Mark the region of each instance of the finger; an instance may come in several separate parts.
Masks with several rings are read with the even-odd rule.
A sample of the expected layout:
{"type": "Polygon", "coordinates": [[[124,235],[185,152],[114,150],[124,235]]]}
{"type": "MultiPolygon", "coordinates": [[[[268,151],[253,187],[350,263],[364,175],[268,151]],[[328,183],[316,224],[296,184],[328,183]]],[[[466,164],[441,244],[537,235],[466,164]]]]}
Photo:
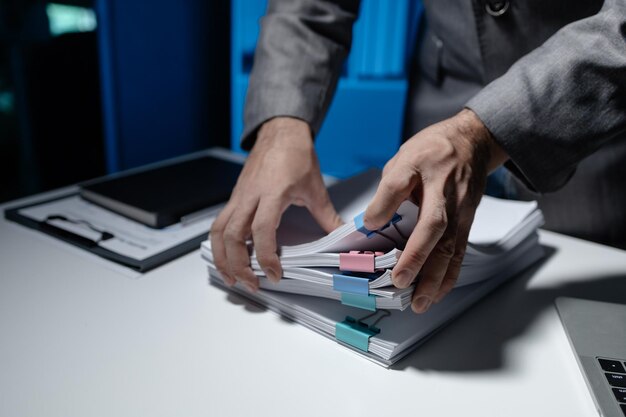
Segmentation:
{"type": "Polygon", "coordinates": [[[420,273],[420,278],[413,294],[411,308],[416,313],[422,313],[428,310],[433,301],[438,294],[452,258],[455,252],[457,233],[457,228],[451,221],[446,231],[437,243],[428,257],[420,273]]]}
{"type": "Polygon", "coordinates": [[[412,283],[416,276],[447,229],[448,223],[448,216],[446,210],[446,201],[445,197],[441,191],[442,187],[437,187],[431,185],[423,190],[423,195],[417,222],[416,226],[411,234],[403,251],[396,265],[393,270],[392,277],[395,286],[399,288],[406,288],[412,283]]]}
{"type": "Polygon", "coordinates": [[[252,200],[239,205],[232,215],[224,231],[224,243],[226,255],[226,259],[228,264],[229,275],[233,276],[236,280],[245,284],[248,289],[252,291],[257,291],[259,284],[258,279],[250,267],[250,262],[248,248],[246,241],[250,233],[251,226],[258,202],[257,200],[252,200]]]}
{"type": "Polygon", "coordinates": [[[469,235],[474,216],[474,210],[471,214],[464,216],[464,220],[460,222],[457,234],[457,238],[455,252],[450,262],[440,288],[434,299],[435,304],[436,303],[440,302],[455,286],[461,271],[462,264],[466,250],[469,235]]]}
{"type": "Polygon", "coordinates": [[[383,169],[382,173],[382,177],[385,177],[393,168],[397,160],[397,154],[389,160],[387,162],[384,166],[383,169]]]}
{"type": "Polygon", "coordinates": [[[279,258],[277,254],[276,232],[282,215],[287,205],[276,198],[267,198],[261,200],[258,207],[251,227],[256,257],[258,262],[268,279],[275,283],[279,282],[282,276],[282,270],[279,258]]]}
{"type": "Polygon", "coordinates": [[[366,209],[363,221],[366,228],[370,230],[376,230],[383,226],[391,219],[401,203],[409,197],[413,189],[418,186],[419,179],[410,168],[404,169],[401,163],[396,162],[387,175],[382,178],[374,197],[366,209]]]}
{"type": "Polygon", "coordinates": [[[230,286],[234,285],[236,281],[234,277],[230,276],[223,239],[223,234],[225,227],[231,216],[236,203],[232,199],[221,212],[211,226],[211,230],[209,235],[211,242],[211,248],[213,256],[213,262],[223,278],[226,285],[230,286]]]}
{"type": "Polygon", "coordinates": [[[326,233],[330,233],[331,232],[343,224],[343,222],[334,207],[330,199],[327,189],[321,184],[319,191],[315,192],[313,198],[307,206],[313,217],[326,233]]]}

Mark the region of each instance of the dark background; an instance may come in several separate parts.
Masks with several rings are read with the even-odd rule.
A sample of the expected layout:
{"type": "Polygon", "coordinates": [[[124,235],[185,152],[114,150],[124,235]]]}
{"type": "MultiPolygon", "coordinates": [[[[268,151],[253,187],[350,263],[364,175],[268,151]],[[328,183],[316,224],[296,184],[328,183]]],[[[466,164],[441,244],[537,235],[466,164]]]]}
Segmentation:
{"type": "MultiPolygon", "coordinates": [[[[238,144],[243,128],[243,108],[259,30],[259,21],[265,11],[267,0],[0,0],[0,202],[213,146],[224,146],[240,152],[238,144]]],[[[374,166],[382,167],[400,145],[407,83],[407,70],[422,11],[421,2],[414,0],[362,0],[359,18],[354,27],[351,53],[346,62],[328,115],[316,139],[316,147],[323,173],[343,178],[374,166]]]]}
{"type": "MultiPolygon", "coordinates": [[[[241,151],[238,144],[243,130],[243,110],[259,27],[268,1],[261,0],[0,0],[0,202],[214,146],[222,146],[241,151]]],[[[362,0],[359,18],[354,26],[351,53],[344,66],[331,107],[316,140],[316,148],[323,173],[343,178],[375,166],[381,167],[395,153],[401,141],[408,70],[422,11],[421,3],[416,0],[362,0]]]]}
{"type": "Polygon", "coordinates": [[[40,0],[0,0],[0,202],[69,184],[120,170],[217,145],[230,146],[229,64],[230,3],[220,1],[190,0],[183,2],[172,0],[59,0],[52,2],[40,0]],[[59,30],[59,22],[76,20],[78,14],[78,27],[59,30]],[[91,26],[85,16],[94,16],[96,27],[91,26]]]}

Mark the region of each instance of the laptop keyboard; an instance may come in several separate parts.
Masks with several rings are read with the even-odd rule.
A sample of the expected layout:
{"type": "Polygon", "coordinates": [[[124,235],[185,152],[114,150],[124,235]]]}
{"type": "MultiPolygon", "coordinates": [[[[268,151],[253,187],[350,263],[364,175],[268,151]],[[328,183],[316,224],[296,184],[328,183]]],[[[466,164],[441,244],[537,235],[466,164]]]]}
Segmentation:
{"type": "Polygon", "coordinates": [[[603,358],[597,358],[599,365],[603,370],[608,383],[609,384],[617,402],[618,402],[625,417],[626,415],[626,370],[625,368],[626,362],[622,360],[603,358]]]}

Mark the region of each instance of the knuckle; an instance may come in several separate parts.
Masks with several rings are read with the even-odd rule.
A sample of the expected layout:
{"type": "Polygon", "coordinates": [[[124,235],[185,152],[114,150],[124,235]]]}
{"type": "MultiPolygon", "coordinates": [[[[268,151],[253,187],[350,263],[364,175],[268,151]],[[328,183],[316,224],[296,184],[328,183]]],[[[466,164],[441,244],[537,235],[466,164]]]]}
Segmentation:
{"type": "Polygon", "coordinates": [[[436,210],[431,214],[427,220],[430,231],[437,234],[442,234],[446,229],[448,225],[448,221],[447,216],[445,210],[436,210]]]}
{"type": "Polygon", "coordinates": [[[224,230],[224,221],[223,221],[218,217],[211,226],[211,230],[210,231],[212,235],[221,234],[224,230]]]}
{"type": "Polygon", "coordinates": [[[214,229],[223,230],[227,223],[231,215],[234,211],[235,206],[234,205],[234,201],[232,197],[224,208],[219,212],[216,218],[211,227],[213,231],[214,229]]]}
{"type": "Polygon", "coordinates": [[[273,266],[276,260],[276,258],[274,254],[270,253],[258,253],[257,256],[257,260],[259,264],[266,267],[269,266],[273,266]]]}
{"type": "Polygon", "coordinates": [[[436,253],[441,257],[448,259],[452,259],[455,254],[455,242],[450,239],[446,239],[439,242],[436,247],[436,253]]]}
{"type": "Polygon", "coordinates": [[[249,258],[244,257],[240,256],[232,256],[228,258],[228,268],[232,274],[238,277],[244,277],[250,269],[250,262],[249,258]]]}
{"type": "Polygon", "coordinates": [[[254,237],[258,237],[263,235],[264,231],[264,227],[261,225],[254,223],[251,226],[251,233],[254,240],[254,237]]]}
{"type": "Polygon", "coordinates": [[[428,254],[426,254],[422,251],[408,251],[404,250],[403,255],[410,266],[411,265],[416,271],[424,264],[427,258],[428,254]]]}
{"type": "Polygon", "coordinates": [[[382,180],[384,187],[386,187],[390,193],[396,194],[405,191],[410,187],[411,183],[411,179],[408,175],[402,174],[397,174],[395,175],[388,175],[382,180]]]}
{"type": "Polygon", "coordinates": [[[230,264],[230,268],[233,274],[238,278],[244,278],[247,276],[246,273],[247,264],[240,262],[234,262],[230,264]]]}
{"type": "Polygon", "coordinates": [[[230,207],[229,208],[230,203],[229,203],[221,210],[215,219],[213,223],[215,226],[223,228],[227,221],[229,217],[230,207]]]}
{"type": "Polygon", "coordinates": [[[244,242],[244,233],[242,228],[231,223],[224,229],[223,236],[225,242],[233,243],[236,242],[244,242]]]}
{"type": "Polygon", "coordinates": [[[262,235],[266,232],[267,228],[267,226],[262,222],[255,219],[252,224],[251,227],[251,231],[253,235],[262,235]]]}
{"type": "Polygon", "coordinates": [[[457,155],[458,151],[454,144],[449,140],[442,140],[444,141],[439,141],[437,142],[439,146],[438,149],[442,158],[443,159],[447,159],[455,157],[457,155]]]}
{"type": "Polygon", "coordinates": [[[464,249],[458,249],[451,258],[450,261],[450,267],[456,268],[460,268],[464,259],[465,251],[464,249]]]}

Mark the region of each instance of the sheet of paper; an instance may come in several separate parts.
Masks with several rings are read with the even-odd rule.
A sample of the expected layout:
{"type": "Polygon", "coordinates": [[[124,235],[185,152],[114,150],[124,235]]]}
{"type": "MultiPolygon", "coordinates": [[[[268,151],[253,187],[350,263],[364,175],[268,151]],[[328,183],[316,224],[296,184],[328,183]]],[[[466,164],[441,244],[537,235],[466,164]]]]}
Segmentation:
{"type": "MultiPolygon", "coordinates": [[[[374,169],[347,180],[336,183],[329,187],[329,194],[335,208],[344,222],[352,222],[354,217],[364,210],[375,194],[380,178],[380,170],[374,169]]],[[[318,225],[306,208],[291,206],[283,216],[276,237],[282,246],[291,246],[314,241],[327,235],[322,228],[318,225]]]]}
{"type": "Polygon", "coordinates": [[[528,202],[498,199],[484,195],[476,211],[474,221],[469,236],[469,242],[478,245],[487,245],[496,244],[506,236],[514,229],[523,222],[523,220],[537,210],[537,203],[533,201],[528,202]]]}
{"type": "Polygon", "coordinates": [[[121,254],[140,261],[176,246],[209,231],[217,213],[218,208],[214,214],[185,225],[178,224],[162,229],[154,229],[116,214],[86,201],[77,196],[72,196],[62,199],[20,210],[19,214],[38,221],[44,221],[51,216],[62,216],[72,221],[57,220],[50,220],[49,223],[66,230],[92,240],[98,240],[102,234],[95,230],[105,231],[113,234],[113,238],[99,242],[99,246],[116,253],[121,254]]]}
{"type": "MultiPolygon", "coordinates": [[[[484,195],[477,209],[469,237],[469,242],[475,245],[496,245],[521,225],[524,225],[524,220],[538,209],[535,201],[528,202],[499,199],[484,195]]],[[[329,187],[329,194],[334,206],[345,223],[353,222],[354,217],[365,210],[375,194],[381,177],[381,171],[374,169],[329,187]]],[[[313,242],[327,236],[304,207],[291,207],[285,212],[278,231],[278,241],[281,246],[292,246],[313,242]]],[[[352,250],[366,249],[387,250],[387,248],[362,248],[354,246],[352,250]]],[[[406,236],[410,235],[411,230],[402,230],[406,236]]],[[[413,210],[410,215],[417,217],[417,210],[413,210]]],[[[408,219],[413,225],[416,219],[408,219]]],[[[533,226],[525,235],[533,231],[533,226]]]]}

